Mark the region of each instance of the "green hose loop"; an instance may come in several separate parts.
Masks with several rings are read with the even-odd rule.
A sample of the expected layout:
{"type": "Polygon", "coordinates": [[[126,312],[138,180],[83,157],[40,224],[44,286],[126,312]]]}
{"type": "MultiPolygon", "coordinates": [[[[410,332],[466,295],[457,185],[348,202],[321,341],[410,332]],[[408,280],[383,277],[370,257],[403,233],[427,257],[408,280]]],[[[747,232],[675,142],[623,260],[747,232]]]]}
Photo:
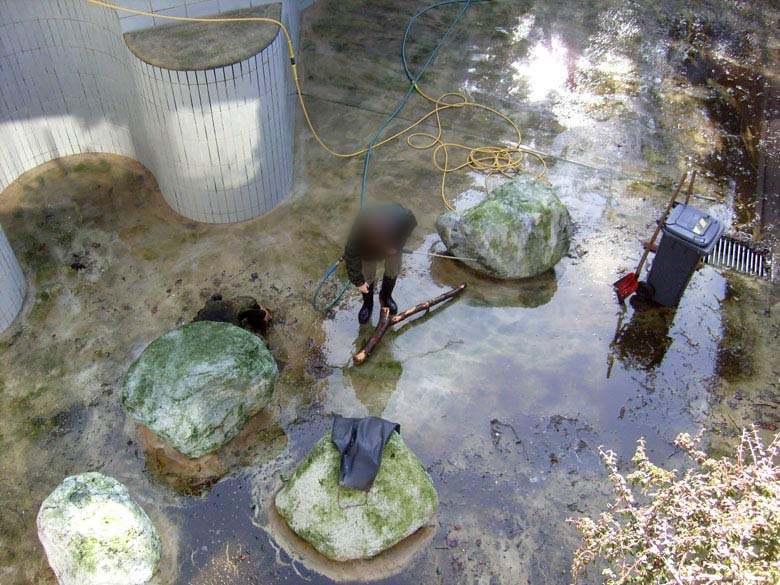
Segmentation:
{"type": "Polygon", "coordinates": [[[318,306],[317,302],[319,294],[323,286],[336,270],[343,260],[343,258],[341,258],[331,266],[319,283],[312,298],[312,306],[316,312],[326,312],[339,302],[348,289],[351,283],[347,281],[333,301],[323,306],[318,306]]]}

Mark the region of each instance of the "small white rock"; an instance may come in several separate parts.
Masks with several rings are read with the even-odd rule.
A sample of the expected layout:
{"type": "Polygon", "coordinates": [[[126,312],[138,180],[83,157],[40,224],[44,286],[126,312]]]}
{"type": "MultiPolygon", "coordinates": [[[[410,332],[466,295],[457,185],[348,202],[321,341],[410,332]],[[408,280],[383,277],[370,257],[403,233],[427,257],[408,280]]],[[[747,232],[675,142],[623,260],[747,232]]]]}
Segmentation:
{"type": "Polygon", "coordinates": [[[46,552],[47,558],[61,585],[141,585],[148,582],[157,570],[161,557],[161,542],[157,531],[145,511],[132,500],[126,487],[115,479],[96,472],[90,472],[66,478],[43,502],[37,518],[38,536],[46,552]]]}

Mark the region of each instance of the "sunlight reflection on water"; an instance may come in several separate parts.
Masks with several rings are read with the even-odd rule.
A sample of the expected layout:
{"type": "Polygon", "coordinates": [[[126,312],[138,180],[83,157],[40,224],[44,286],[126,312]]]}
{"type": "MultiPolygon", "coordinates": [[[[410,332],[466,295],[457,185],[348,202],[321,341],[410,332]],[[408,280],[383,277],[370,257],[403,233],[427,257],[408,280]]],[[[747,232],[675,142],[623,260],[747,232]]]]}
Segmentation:
{"type": "Polygon", "coordinates": [[[528,100],[532,102],[540,102],[547,98],[551,92],[564,90],[569,74],[569,51],[559,36],[553,36],[549,42],[542,41],[536,44],[529,50],[528,59],[521,61],[516,61],[511,65],[516,72],[513,78],[517,80],[524,80],[528,85],[528,100]]]}

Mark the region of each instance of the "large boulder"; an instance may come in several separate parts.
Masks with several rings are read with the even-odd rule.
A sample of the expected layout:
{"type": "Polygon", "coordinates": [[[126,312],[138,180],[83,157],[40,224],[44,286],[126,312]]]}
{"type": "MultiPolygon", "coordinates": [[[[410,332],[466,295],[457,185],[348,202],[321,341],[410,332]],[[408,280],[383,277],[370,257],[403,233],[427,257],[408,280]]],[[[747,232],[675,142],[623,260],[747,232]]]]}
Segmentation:
{"type": "Polygon", "coordinates": [[[140,585],[148,582],[157,570],[161,557],[161,542],[156,529],[143,509],[132,500],[126,487],[115,479],[95,472],[67,477],[43,502],[37,518],[38,536],[45,550],[49,563],[61,585],[140,585]]]}
{"type": "Polygon", "coordinates": [[[261,338],[231,324],[202,321],[166,333],[150,344],[130,368],[124,380],[122,402],[128,414],[144,424],[180,452],[191,458],[200,457],[221,447],[237,435],[248,419],[258,413],[270,400],[279,371],[272,355],[261,338]]]}
{"type": "Polygon", "coordinates": [[[568,251],[570,243],[571,222],[569,213],[552,188],[528,175],[522,175],[496,188],[482,203],[462,212],[454,211],[444,213],[437,219],[437,230],[442,240],[453,255],[475,259],[466,262],[471,268],[489,276],[502,279],[516,279],[536,276],[552,268],[568,251]]]}
{"type": "Polygon", "coordinates": [[[437,494],[430,478],[419,460],[406,445],[398,433],[394,433],[384,449],[381,466],[373,485],[368,493],[338,487],[340,455],[329,433],[317,443],[300,464],[289,481],[276,495],[275,504],[277,510],[292,530],[328,559],[342,561],[372,558],[415,532],[432,519],[438,507],[437,494]]]}

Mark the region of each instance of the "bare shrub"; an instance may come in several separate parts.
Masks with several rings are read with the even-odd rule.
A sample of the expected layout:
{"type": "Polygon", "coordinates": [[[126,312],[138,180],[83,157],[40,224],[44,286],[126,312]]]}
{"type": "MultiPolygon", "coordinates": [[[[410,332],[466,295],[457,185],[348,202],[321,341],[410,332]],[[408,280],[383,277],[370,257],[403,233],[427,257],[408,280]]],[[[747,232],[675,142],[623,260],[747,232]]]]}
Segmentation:
{"type": "Polygon", "coordinates": [[[667,471],[653,464],[646,455],[644,439],[640,439],[633,460],[634,470],[624,476],[617,470],[617,456],[613,451],[598,449],[608,469],[616,497],[615,502],[595,520],[590,518],[568,519],[582,533],[583,543],[573,556],[572,571],[574,583],[592,566],[600,568],[606,584],[645,584],[780,583],[780,467],[776,464],[780,443],[779,433],[767,448],[754,430],[744,430],[735,457],[711,458],[698,448],[702,432],[692,439],[689,434],[680,434],[674,443],[691,458],[693,466],[679,478],[677,470],[667,471]]]}

